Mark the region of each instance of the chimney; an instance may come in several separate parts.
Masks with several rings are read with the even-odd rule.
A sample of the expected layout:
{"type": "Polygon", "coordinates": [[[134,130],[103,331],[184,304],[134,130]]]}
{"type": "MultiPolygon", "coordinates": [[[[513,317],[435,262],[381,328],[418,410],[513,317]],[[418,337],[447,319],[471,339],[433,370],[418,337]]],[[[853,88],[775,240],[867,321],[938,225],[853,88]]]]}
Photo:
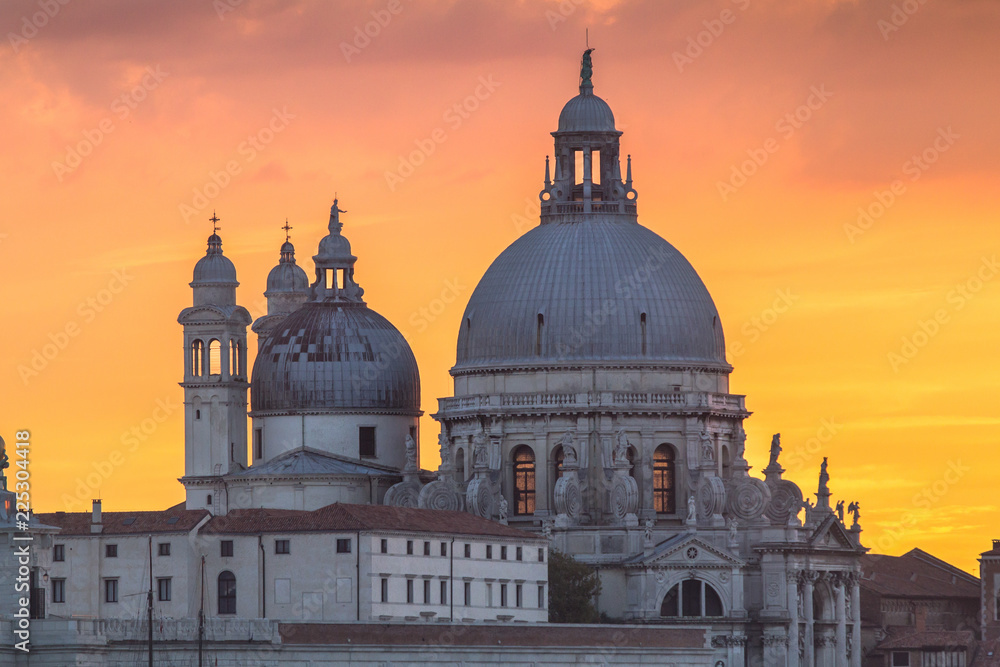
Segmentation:
{"type": "Polygon", "coordinates": [[[1000,550],[1000,539],[994,539],[992,540],[993,544],[993,550],[996,551],[1000,550]]]}
{"type": "Polygon", "coordinates": [[[93,499],[92,514],[91,533],[102,533],[102,516],[101,499],[93,499]]]}

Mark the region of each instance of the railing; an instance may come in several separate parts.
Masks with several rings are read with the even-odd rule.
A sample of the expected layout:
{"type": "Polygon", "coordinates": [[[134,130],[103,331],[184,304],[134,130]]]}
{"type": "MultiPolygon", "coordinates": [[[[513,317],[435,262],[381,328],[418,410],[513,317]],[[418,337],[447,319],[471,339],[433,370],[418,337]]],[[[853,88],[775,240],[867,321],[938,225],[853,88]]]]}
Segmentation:
{"type": "Polygon", "coordinates": [[[743,396],[728,394],[704,392],[592,392],[584,394],[531,392],[490,395],[482,394],[439,399],[439,409],[443,411],[464,411],[490,407],[499,408],[536,408],[601,406],[610,407],[643,407],[660,408],[670,406],[696,408],[707,408],[741,412],[745,410],[743,396]]]}

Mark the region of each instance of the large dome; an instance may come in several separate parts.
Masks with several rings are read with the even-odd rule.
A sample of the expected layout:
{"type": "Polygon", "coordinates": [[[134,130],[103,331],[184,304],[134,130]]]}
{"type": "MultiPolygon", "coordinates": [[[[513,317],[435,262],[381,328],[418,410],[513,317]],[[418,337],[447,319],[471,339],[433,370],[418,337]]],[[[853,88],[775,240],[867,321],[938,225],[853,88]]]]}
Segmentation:
{"type": "Polygon", "coordinates": [[[657,234],[634,222],[597,217],[580,221],[544,223],[519,238],[493,262],[474,291],[465,312],[458,339],[457,362],[454,373],[501,368],[589,364],[610,365],[695,365],[727,368],[722,327],[713,300],[693,267],[676,249],[657,234]]]}
{"type": "Polygon", "coordinates": [[[361,303],[312,301],[305,304],[282,321],[262,344],[254,365],[251,388],[253,413],[360,412],[419,415],[419,376],[415,358],[403,335],[387,320],[361,303]]]}

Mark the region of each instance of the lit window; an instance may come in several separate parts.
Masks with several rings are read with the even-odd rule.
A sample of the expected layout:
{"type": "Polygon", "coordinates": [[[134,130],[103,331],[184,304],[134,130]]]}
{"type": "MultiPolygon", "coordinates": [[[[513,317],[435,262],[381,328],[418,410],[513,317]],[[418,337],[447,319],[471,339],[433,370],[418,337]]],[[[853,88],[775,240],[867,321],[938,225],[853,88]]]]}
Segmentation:
{"type": "Polygon", "coordinates": [[[655,511],[659,513],[674,513],[676,509],[675,464],[675,456],[673,448],[669,445],[663,443],[654,452],[653,486],[654,506],[655,511]]]}
{"type": "Polygon", "coordinates": [[[532,449],[524,444],[514,449],[513,456],[514,490],[514,515],[529,515],[535,512],[535,458],[532,449]]]}

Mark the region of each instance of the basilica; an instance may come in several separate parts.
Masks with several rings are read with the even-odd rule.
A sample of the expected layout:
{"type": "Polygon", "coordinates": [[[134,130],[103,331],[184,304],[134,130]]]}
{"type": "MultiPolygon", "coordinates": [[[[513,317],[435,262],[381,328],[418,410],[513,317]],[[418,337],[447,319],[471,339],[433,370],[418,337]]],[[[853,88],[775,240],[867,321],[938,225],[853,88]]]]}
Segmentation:
{"type": "Polygon", "coordinates": [[[453,395],[437,400],[438,470],[420,469],[420,384],[417,362],[403,334],[366,302],[363,264],[344,232],[365,204],[351,202],[351,215],[335,201],[308,273],[287,236],[265,286],[268,313],[254,321],[237,299],[237,272],[215,228],[191,280],[192,304],[180,313],[184,350],[180,366],[185,407],[183,504],[158,512],[125,512],[55,513],[36,514],[38,618],[63,620],[67,646],[90,632],[105,646],[129,643],[128,623],[146,613],[146,591],[160,621],[161,642],[175,641],[177,664],[193,664],[193,642],[213,641],[234,660],[262,642],[274,648],[266,665],[308,659],[308,647],[357,651],[374,660],[420,662],[411,626],[432,624],[465,639],[438,645],[429,661],[486,664],[585,655],[615,627],[629,637],[602,658],[607,664],[636,664],[647,657],[676,665],[862,666],[860,575],[863,554],[858,505],[832,500],[827,459],[817,472],[817,487],[804,490],[783,476],[781,435],[770,436],[769,464],[755,477],[746,459],[745,397],[730,393],[723,326],[711,296],[694,268],[676,248],[638,221],[638,188],[611,107],[595,93],[591,49],[582,58],[578,92],[558,115],[552,159],[546,158],[538,224],[503,250],[482,277],[467,304],[456,335],[453,395]],[[595,568],[602,584],[595,605],[609,624],[578,635],[566,626],[547,626],[549,550],[559,550],[595,568]],[[248,360],[247,330],[258,337],[256,359],[248,360]],[[526,632],[535,627],[552,629],[544,640],[526,632]],[[353,635],[336,629],[345,622],[357,625],[353,635]]]}

